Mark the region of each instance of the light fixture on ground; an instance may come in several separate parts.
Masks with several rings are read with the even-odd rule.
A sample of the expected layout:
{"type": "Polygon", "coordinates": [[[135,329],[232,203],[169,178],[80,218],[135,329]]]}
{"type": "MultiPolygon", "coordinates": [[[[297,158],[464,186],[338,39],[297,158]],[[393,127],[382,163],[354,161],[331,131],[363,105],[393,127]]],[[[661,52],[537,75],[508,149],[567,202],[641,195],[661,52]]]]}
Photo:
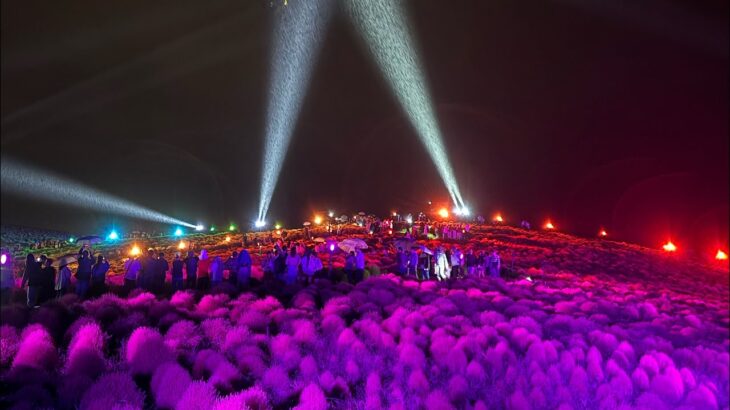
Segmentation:
{"type": "Polygon", "coordinates": [[[65,205],[94,210],[105,213],[127,216],[134,218],[162,223],[180,225],[193,228],[194,225],[141,206],[115,196],[111,195],[61,176],[26,165],[13,159],[3,157],[1,169],[1,183],[3,191],[36,199],[65,205]]]}
{"type": "Polygon", "coordinates": [[[383,0],[345,0],[349,13],[397,98],[431,157],[456,207],[461,209],[465,207],[455,176],[448,158],[441,131],[437,121],[431,98],[427,89],[426,79],[422,67],[401,1],[383,0]]]}
{"type": "Polygon", "coordinates": [[[265,133],[265,143],[258,220],[265,219],[290,141],[311,75],[316,56],[321,45],[325,30],[333,8],[333,0],[302,0],[293,2],[280,10],[276,17],[271,64],[271,71],[265,133]]]}

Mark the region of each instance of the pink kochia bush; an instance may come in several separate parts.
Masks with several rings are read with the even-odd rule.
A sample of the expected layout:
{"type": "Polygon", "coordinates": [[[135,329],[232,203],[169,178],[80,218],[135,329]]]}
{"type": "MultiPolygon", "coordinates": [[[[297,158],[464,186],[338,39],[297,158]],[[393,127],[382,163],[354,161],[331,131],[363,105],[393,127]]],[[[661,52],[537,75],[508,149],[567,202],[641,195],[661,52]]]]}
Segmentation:
{"type": "MultiPolygon", "coordinates": [[[[33,395],[42,407],[95,408],[243,409],[266,410],[273,408],[434,409],[726,409],[730,398],[730,336],[728,332],[730,298],[727,273],[678,258],[667,258],[629,245],[517,230],[479,227],[475,238],[459,245],[477,250],[496,248],[513,259],[518,278],[418,282],[385,273],[354,285],[320,281],[305,288],[289,287],[274,298],[266,284],[238,296],[204,295],[190,291],[175,293],[169,302],[141,292],[129,299],[111,296],[80,303],[69,297],[66,317],[76,319],[72,326],[51,332],[64,340],[55,343],[47,329],[36,323],[23,328],[4,326],[0,329],[0,378],[8,380],[10,404],[31,403],[21,395],[33,395]]],[[[368,263],[378,263],[380,244],[374,242],[368,263]]]]}
{"type": "Polygon", "coordinates": [[[29,325],[22,333],[20,342],[17,353],[14,358],[12,365],[14,369],[25,367],[43,370],[50,370],[56,365],[57,359],[57,352],[50,334],[42,325],[29,325]]]}
{"type": "Polygon", "coordinates": [[[165,344],[163,338],[156,329],[145,327],[140,327],[133,332],[126,344],[126,361],[130,368],[133,374],[152,374],[157,367],[173,358],[171,351],[165,344]]]}
{"type": "Polygon", "coordinates": [[[105,370],[106,364],[103,351],[104,347],[104,335],[99,325],[93,322],[82,325],[73,337],[69,345],[66,363],[65,373],[70,376],[76,376],[83,375],[93,379],[95,378],[105,370]]]}

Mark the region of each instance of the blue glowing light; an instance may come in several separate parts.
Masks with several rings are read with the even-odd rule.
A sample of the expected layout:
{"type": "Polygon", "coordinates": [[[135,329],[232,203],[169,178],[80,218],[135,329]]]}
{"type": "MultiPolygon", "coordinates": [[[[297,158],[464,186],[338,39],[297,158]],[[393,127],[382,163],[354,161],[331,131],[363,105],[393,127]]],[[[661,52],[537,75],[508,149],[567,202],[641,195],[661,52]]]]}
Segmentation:
{"type": "Polygon", "coordinates": [[[346,0],[347,9],[396,96],[432,159],[456,207],[463,207],[464,203],[445,148],[441,131],[437,122],[431,98],[427,89],[425,76],[408,24],[408,20],[401,1],[383,0],[346,0]]]}
{"type": "Polygon", "coordinates": [[[183,233],[182,229],[178,227],[174,232],[174,236],[178,236],[178,237],[183,235],[183,233]]]}
{"type": "Polygon", "coordinates": [[[107,239],[110,240],[115,240],[119,239],[119,237],[118,233],[114,230],[113,230],[108,234],[107,239]]]}
{"type": "Polygon", "coordinates": [[[311,74],[315,58],[318,53],[327,24],[333,8],[333,2],[329,0],[298,0],[279,10],[275,27],[270,84],[265,134],[265,148],[263,162],[260,202],[258,212],[258,220],[265,219],[283,163],[311,74]]]}

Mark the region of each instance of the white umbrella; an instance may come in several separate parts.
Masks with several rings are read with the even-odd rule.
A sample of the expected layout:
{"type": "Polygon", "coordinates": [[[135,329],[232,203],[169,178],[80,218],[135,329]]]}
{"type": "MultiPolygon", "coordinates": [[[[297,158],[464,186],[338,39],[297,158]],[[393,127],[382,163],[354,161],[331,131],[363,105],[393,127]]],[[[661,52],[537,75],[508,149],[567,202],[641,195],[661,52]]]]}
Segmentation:
{"type": "Polygon", "coordinates": [[[310,226],[311,224],[311,222],[307,221],[308,222],[304,222],[303,225],[304,226],[310,226]]]}
{"type": "Polygon", "coordinates": [[[99,243],[103,242],[101,237],[92,235],[93,236],[85,236],[77,239],[75,243],[82,245],[90,245],[99,243]]]}
{"type": "Polygon", "coordinates": [[[345,252],[350,253],[348,252],[354,251],[358,249],[367,249],[368,245],[363,241],[359,239],[346,239],[338,243],[338,247],[345,252]]]}
{"type": "Polygon", "coordinates": [[[77,261],[76,255],[70,254],[59,257],[58,259],[57,259],[53,261],[52,265],[57,267],[60,266],[64,266],[77,261]]]}

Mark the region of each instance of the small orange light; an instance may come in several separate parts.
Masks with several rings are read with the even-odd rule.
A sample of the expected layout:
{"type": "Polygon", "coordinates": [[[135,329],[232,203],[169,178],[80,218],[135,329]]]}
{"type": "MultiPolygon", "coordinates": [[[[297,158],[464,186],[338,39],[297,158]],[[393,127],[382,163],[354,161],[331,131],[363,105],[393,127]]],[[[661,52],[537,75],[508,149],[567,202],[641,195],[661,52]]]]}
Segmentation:
{"type": "Polygon", "coordinates": [[[318,215],[314,217],[314,222],[317,226],[318,225],[322,223],[322,217],[318,215]]]}
{"type": "Polygon", "coordinates": [[[501,214],[496,214],[494,218],[493,219],[494,222],[500,223],[504,222],[503,217],[502,218],[501,214]]]}
{"type": "Polygon", "coordinates": [[[225,240],[226,242],[230,242],[231,241],[231,237],[229,235],[227,236],[226,236],[225,240]]]}
{"type": "Polygon", "coordinates": [[[184,241],[180,241],[178,245],[178,249],[182,250],[186,248],[186,243],[184,241]]]}
{"type": "Polygon", "coordinates": [[[279,235],[281,235],[281,230],[276,230],[276,234],[279,235]]]}
{"type": "Polygon", "coordinates": [[[441,208],[440,210],[439,208],[438,215],[442,218],[448,218],[449,214],[448,210],[445,208],[441,208]]]}
{"type": "Polygon", "coordinates": [[[675,244],[670,240],[665,244],[663,246],[664,251],[669,252],[676,252],[677,250],[677,248],[675,244]]]}
{"type": "Polygon", "coordinates": [[[388,231],[389,235],[392,235],[394,233],[392,232],[394,231],[390,230],[388,231]]]}
{"type": "Polygon", "coordinates": [[[599,232],[599,236],[604,237],[608,236],[608,234],[606,230],[605,229],[601,229],[599,232]]]}
{"type": "Polygon", "coordinates": [[[548,230],[552,230],[556,228],[555,227],[552,223],[552,222],[548,220],[544,226],[544,228],[548,230]]]}
{"type": "Polygon", "coordinates": [[[725,252],[719,249],[718,249],[716,254],[715,257],[716,260],[725,261],[723,260],[728,260],[728,254],[725,252]]]}
{"type": "Polygon", "coordinates": [[[131,249],[130,251],[130,255],[133,256],[138,256],[141,252],[140,248],[135,244],[131,249]]]}

